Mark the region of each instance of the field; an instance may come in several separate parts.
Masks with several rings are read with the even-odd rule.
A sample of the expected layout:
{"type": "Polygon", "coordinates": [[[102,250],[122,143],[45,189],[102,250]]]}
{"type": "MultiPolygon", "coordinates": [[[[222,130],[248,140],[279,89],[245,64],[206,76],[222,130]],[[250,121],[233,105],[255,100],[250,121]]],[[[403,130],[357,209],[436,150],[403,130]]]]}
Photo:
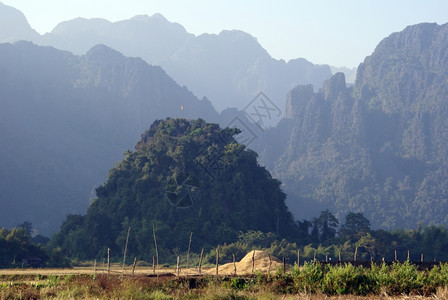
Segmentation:
{"type": "Polygon", "coordinates": [[[121,265],[116,264],[112,265],[108,274],[105,264],[78,267],[67,269],[8,269],[0,270],[0,299],[448,299],[448,264],[442,264],[426,270],[421,270],[408,262],[377,266],[373,264],[369,267],[355,266],[349,263],[333,266],[317,263],[308,263],[301,267],[293,266],[283,269],[283,264],[277,261],[273,268],[273,260],[267,260],[262,252],[249,254],[238,263],[219,266],[217,277],[215,267],[209,266],[203,268],[200,276],[197,268],[180,269],[178,274],[176,268],[159,268],[155,275],[152,266],[127,266],[123,274],[121,265]],[[237,266],[237,275],[232,274],[237,266]]]}

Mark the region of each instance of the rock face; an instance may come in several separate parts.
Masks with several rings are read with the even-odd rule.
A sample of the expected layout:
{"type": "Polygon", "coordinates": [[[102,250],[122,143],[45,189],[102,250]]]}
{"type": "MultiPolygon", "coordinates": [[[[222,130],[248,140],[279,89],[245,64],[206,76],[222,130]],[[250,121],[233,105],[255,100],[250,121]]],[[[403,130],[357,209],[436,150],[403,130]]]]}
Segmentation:
{"type": "Polygon", "coordinates": [[[196,118],[200,116],[215,122],[219,117],[209,101],[197,99],[188,89],[180,87],[159,67],[150,66],[141,59],[128,58],[105,46],[96,46],[83,56],[78,56],[49,47],[40,47],[28,42],[19,42],[15,44],[0,44],[0,138],[2,145],[0,152],[0,226],[12,227],[28,219],[42,234],[48,234],[55,230],[66,214],[83,212],[87,207],[95,186],[103,182],[108,171],[127,149],[131,149],[142,132],[157,118],[174,117],[196,118]]]}
{"type": "Polygon", "coordinates": [[[337,74],[325,83],[319,93],[313,93],[311,86],[300,86],[290,91],[287,102],[286,115],[289,120],[266,135],[268,140],[258,142],[256,149],[260,151],[262,159],[284,183],[289,196],[289,205],[296,216],[306,218],[318,211],[329,208],[341,216],[350,211],[363,211],[373,225],[386,228],[415,227],[418,222],[448,224],[447,166],[448,162],[448,104],[446,96],[448,91],[448,25],[419,24],[393,34],[382,41],[371,56],[367,57],[358,69],[357,79],[353,88],[347,88],[342,73],[337,74]],[[287,136],[282,143],[269,142],[269,137],[276,137],[278,142],[280,135],[287,136]],[[285,147],[286,151],[272,150],[272,146],[285,147]],[[269,151],[262,147],[269,144],[269,151]]]}

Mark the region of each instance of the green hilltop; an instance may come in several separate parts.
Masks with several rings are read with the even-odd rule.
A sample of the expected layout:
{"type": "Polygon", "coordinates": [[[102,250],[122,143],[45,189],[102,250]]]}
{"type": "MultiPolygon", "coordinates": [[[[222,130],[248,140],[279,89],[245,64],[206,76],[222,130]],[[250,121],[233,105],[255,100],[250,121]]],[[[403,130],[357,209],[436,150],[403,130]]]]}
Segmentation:
{"type": "Polygon", "coordinates": [[[156,231],[160,252],[177,248],[185,249],[188,245],[191,232],[193,232],[192,250],[209,249],[220,243],[236,241],[240,231],[255,230],[265,232],[273,232],[284,238],[297,234],[292,217],[285,204],[286,196],[280,187],[281,182],[272,178],[269,172],[257,163],[257,154],[237,142],[234,137],[240,130],[227,128],[222,129],[216,124],[207,123],[203,120],[168,119],[161,121],[157,121],[143,134],[134,151],[125,153],[125,158],[109,172],[107,182],[97,189],[97,197],[90,206],[85,216],[69,215],[63,224],[59,233],[52,239],[70,256],[82,259],[104,255],[108,247],[115,253],[122,253],[124,242],[130,226],[129,253],[148,259],[154,246],[153,227],[156,231]]]}

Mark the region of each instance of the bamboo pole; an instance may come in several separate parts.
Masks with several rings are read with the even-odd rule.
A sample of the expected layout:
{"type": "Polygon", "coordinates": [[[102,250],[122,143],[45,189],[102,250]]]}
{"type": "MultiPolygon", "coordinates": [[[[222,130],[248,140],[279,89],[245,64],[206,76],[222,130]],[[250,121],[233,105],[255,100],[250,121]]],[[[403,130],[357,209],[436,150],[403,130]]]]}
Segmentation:
{"type": "Polygon", "coordinates": [[[122,278],[124,277],[125,265],[126,255],[128,244],[130,232],[131,227],[129,227],[128,230],[126,241],[124,252],[123,262],[122,271],[122,278]]]}
{"type": "Polygon", "coordinates": [[[201,275],[201,270],[203,257],[204,249],[202,249],[201,252],[199,264],[199,268],[198,269],[199,275],[201,275]]]}

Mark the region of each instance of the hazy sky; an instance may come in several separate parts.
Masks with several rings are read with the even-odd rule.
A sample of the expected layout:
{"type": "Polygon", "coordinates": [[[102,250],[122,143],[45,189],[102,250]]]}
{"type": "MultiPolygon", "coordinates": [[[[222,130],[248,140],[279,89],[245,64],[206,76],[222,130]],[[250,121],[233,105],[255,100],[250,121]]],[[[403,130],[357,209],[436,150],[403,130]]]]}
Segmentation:
{"type": "Polygon", "coordinates": [[[314,63],[340,66],[355,67],[368,55],[372,52],[379,41],[393,32],[399,31],[408,25],[424,22],[435,22],[443,24],[448,22],[448,0],[311,0],[306,1],[298,0],[269,1],[257,0],[228,0],[224,1],[202,0],[31,0],[0,0],[4,4],[15,7],[24,13],[32,27],[41,33],[51,31],[59,22],[79,17],[91,18],[99,17],[114,21],[127,19],[135,15],[161,13],[170,21],[182,24],[187,31],[195,34],[208,33],[218,33],[224,29],[239,29],[247,32],[256,37],[262,46],[275,58],[288,60],[294,58],[303,57],[314,63]]]}

